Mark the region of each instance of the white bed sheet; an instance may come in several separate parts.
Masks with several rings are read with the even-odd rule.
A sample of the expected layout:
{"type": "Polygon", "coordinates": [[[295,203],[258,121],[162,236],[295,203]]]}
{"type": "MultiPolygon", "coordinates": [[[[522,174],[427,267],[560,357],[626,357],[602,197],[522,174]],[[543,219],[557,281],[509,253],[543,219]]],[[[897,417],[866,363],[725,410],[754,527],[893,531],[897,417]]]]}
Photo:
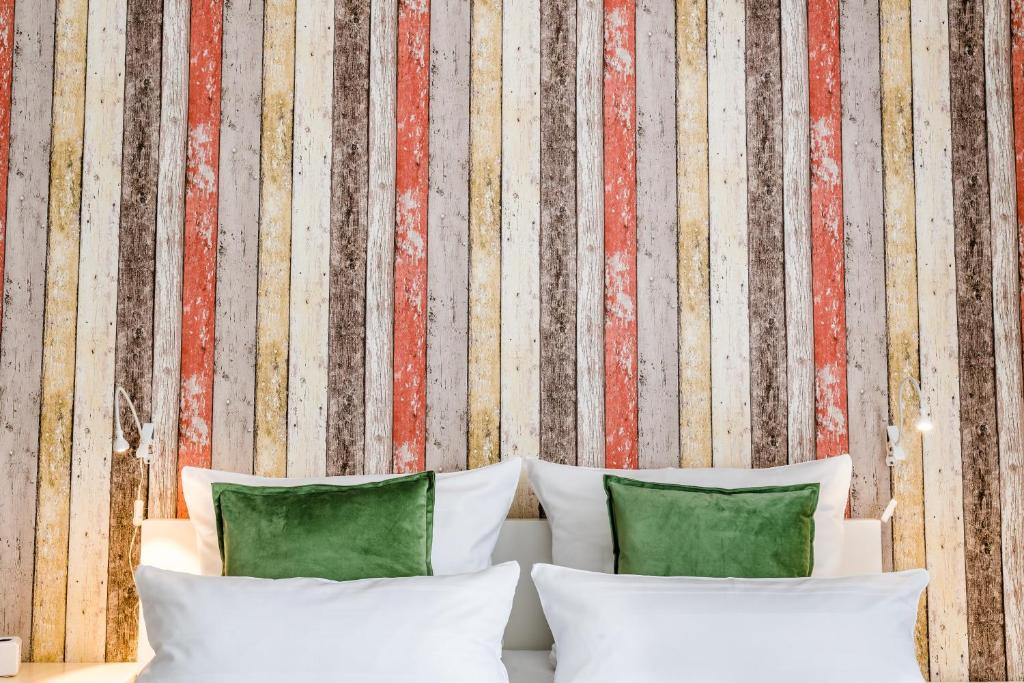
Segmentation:
{"type": "Polygon", "coordinates": [[[508,672],[510,683],[554,683],[554,669],[550,666],[549,650],[505,650],[502,658],[508,672]]]}

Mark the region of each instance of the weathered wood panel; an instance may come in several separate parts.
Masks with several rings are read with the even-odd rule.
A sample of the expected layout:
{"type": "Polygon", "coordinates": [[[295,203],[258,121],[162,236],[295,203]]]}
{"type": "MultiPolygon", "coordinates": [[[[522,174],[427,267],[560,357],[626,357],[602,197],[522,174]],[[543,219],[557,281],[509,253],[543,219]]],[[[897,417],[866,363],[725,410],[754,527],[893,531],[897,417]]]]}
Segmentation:
{"type": "Polygon", "coordinates": [[[64,654],[68,551],[69,508],[77,310],[78,298],[78,268],[84,122],[87,12],[87,0],[63,1],[57,6],[53,82],[53,123],[51,141],[46,286],[43,343],[38,469],[38,498],[36,526],[31,659],[35,661],[62,661],[64,654]]]}
{"type": "Polygon", "coordinates": [[[576,232],[576,390],[577,412],[576,423],[577,465],[600,467],[605,463],[604,410],[604,283],[603,96],[603,36],[604,14],[603,0],[576,0],[576,232]]]}
{"type": "Polygon", "coordinates": [[[962,466],[959,434],[960,412],[953,204],[950,131],[949,50],[946,6],[920,0],[911,0],[911,25],[918,292],[921,378],[924,398],[930,409],[935,428],[924,436],[925,547],[930,579],[928,591],[930,673],[934,680],[967,680],[968,674],[967,606],[964,543],[962,466]]]}
{"type": "Polygon", "coordinates": [[[3,301],[2,292],[4,277],[5,238],[7,221],[7,195],[9,162],[11,114],[11,93],[13,76],[14,40],[14,0],[3,0],[0,4],[0,325],[2,325],[2,317],[3,301]]]}
{"type": "Polygon", "coordinates": [[[751,463],[750,368],[748,288],[748,252],[745,69],[744,3],[740,0],[709,0],[707,9],[708,65],[708,117],[716,123],[708,128],[709,154],[709,179],[711,336],[712,424],[713,462],[715,466],[749,467],[751,463]]]}
{"type": "Polygon", "coordinates": [[[501,70],[502,0],[477,0],[471,3],[470,148],[469,243],[468,455],[468,467],[477,467],[498,462],[500,450],[500,384],[501,208],[501,108],[502,86],[501,70]]]}
{"type": "Polygon", "coordinates": [[[334,53],[331,224],[327,439],[327,475],[363,473],[364,408],[364,368],[368,169],[369,27],[370,13],[369,4],[360,0],[336,0],[334,19],[334,53]]]}
{"type": "MultiPolygon", "coordinates": [[[[192,3],[190,24],[188,118],[185,194],[181,322],[182,328],[178,455],[178,469],[188,466],[209,467],[211,463],[212,391],[214,362],[217,246],[218,236],[219,142],[221,110],[221,57],[223,18],[223,4],[214,0],[200,0],[192,3]]],[[[187,517],[187,510],[179,487],[177,511],[178,517],[187,517]]]]}
{"type": "Polygon", "coordinates": [[[433,0],[430,13],[429,152],[429,189],[427,227],[426,407],[426,466],[437,471],[459,470],[467,468],[468,389],[469,187],[470,43],[471,27],[470,4],[461,0],[433,0]]]}
{"type": "MultiPolygon", "coordinates": [[[[883,0],[880,5],[881,87],[882,144],[885,235],[889,416],[894,423],[898,416],[900,384],[906,376],[920,377],[918,334],[918,300],[917,277],[911,60],[910,0],[883,0]]],[[[913,416],[920,412],[917,396],[904,394],[908,413],[904,425],[906,460],[891,469],[892,494],[900,506],[892,521],[894,570],[925,568],[924,501],[922,447],[920,436],[913,429],[913,416]]],[[[915,637],[918,659],[926,677],[929,669],[927,597],[921,600],[915,637]]]]}
{"type": "Polygon", "coordinates": [[[397,0],[374,0],[371,4],[369,124],[369,173],[366,314],[365,425],[365,471],[369,473],[391,472],[393,463],[392,439],[393,367],[392,331],[394,304],[394,270],[396,128],[397,0]]]}
{"type": "Polygon", "coordinates": [[[156,453],[149,472],[149,516],[159,518],[172,517],[176,514],[177,492],[177,447],[180,380],[181,314],[185,167],[187,131],[188,43],[191,4],[186,0],[164,0],[161,81],[161,93],[154,308],[152,395],[152,417],[155,427],[156,453]]]}
{"type": "Polygon", "coordinates": [[[541,0],[541,91],[540,138],[541,142],[540,235],[540,458],[575,465],[577,448],[576,433],[577,408],[576,393],[576,141],[576,0],[541,0]]]}
{"type": "Polygon", "coordinates": [[[677,134],[676,155],[678,241],[679,361],[680,464],[685,467],[710,467],[712,463],[711,331],[709,242],[707,32],[707,0],[679,0],[676,9],[677,72],[676,77],[677,134]]]}
{"type": "Polygon", "coordinates": [[[253,469],[253,449],[259,229],[261,100],[261,81],[254,75],[262,73],[263,0],[225,3],[222,60],[222,96],[220,148],[221,172],[218,177],[218,237],[212,426],[212,464],[215,469],[251,473],[253,469]]]}
{"type": "Polygon", "coordinates": [[[747,193],[748,217],[750,346],[753,351],[750,356],[751,460],[754,467],[778,466],[788,463],[788,402],[785,300],[785,259],[783,197],[783,157],[781,49],[781,6],[779,0],[752,0],[746,4],[746,135],[748,179],[747,193]]]}
{"type": "Polygon", "coordinates": [[[999,463],[993,322],[991,228],[988,185],[984,32],[984,5],[964,0],[950,0],[949,7],[949,35],[953,193],[960,390],[960,434],[962,451],[971,455],[963,459],[969,658],[971,680],[1000,680],[1006,678],[1002,580],[999,463]]]}
{"type": "Polygon", "coordinates": [[[263,476],[285,476],[287,467],[288,364],[292,211],[292,162],[296,0],[266,0],[264,10],[261,132],[261,168],[255,387],[254,448],[254,472],[263,476]]]}
{"type": "Polygon", "coordinates": [[[613,468],[636,468],[638,464],[637,440],[638,436],[637,310],[636,83],[636,0],[605,0],[604,47],[604,175],[605,323],[604,327],[605,409],[605,466],[613,468]]]}
{"type": "Polygon", "coordinates": [[[783,128],[783,214],[785,258],[788,438],[790,463],[812,460],[815,456],[814,341],[811,253],[810,184],[809,77],[807,34],[807,4],[802,0],[781,0],[781,40],[783,128]]]}
{"type": "MultiPolygon", "coordinates": [[[[132,0],[128,5],[126,39],[123,158],[121,172],[121,200],[117,292],[116,350],[114,381],[130,395],[143,421],[150,420],[153,360],[153,317],[160,108],[161,0],[132,0]]],[[[106,661],[135,661],[138,620],[138,601],[132,570],[138,560],[138,545],[132,546],[134,502],[138,490],[145,501],[144,479],[146,474],[132,452],[122,455],[113,455],[111,472],[106,651],[106,661]]],[[[122,414],[126,437],[132,445],[138,444],[138,435],[126,409],[122,414]]]]}
{"type": "Polygon", "coordinates": [[[65,660],[72,662],[102,662],[105,654],[111,503],[111,454],[118,289],[118,258],[124,112],[127,1],[91,4],[88,15],[88,35],[104,37],[87,43],[85,120],[103,123],[86,127],[83,146],[82,197],[79,266],[79,290],[89,294],[79,301],[77,319],[76,369],[72,448],[65,660]]]}
{"type": "Polygon", "coordinates": [[[294,139],[292,171],[292,231],[288,374],[288,439],[287,472],[292,477],[322,477],[326,470],[328,379],[328,351],[331,184],[332,91],[325,85],[332,82],[334,35],[334,5],[332,0],[311,0],[296,4],[294,139]]]}
{"type": "Polygon", "coordinates": [[[840,75],[839,8],[837,0],[808,0],[808,46],[811,185],[812,288],[813,296],[816,425],[816,454],[819,458],[846,453],[848,449],[847,373],[844,267],[844,247],[840,75]]]}
{"type": "MultiPolygon", "coordinates": [[[[37,484],[38,437],[43,334],[46,249],[47,202],[53,69],[55,1],[19,2],[14,9],[13,76],[10,105],[9,174],[7,192],[5,250],[7,254],[3,285],[3,319],[0,329],[0,483],[0,571],[9,596],[0,602],[0,631],[21,637],[26,657],[31,650],[33,567],[37,484]]],[[[0,34],[12,30],[0,27],[0,34]]]]}
{"type": "Polygon", "coordinates": [[[676,154],[676,105],[674,88],[665,86],[674,80],[676,46],[674,12],[671,4],[652,0],[640,0],[637,6],[636,81],[637,115],[636,156],[637,244],[638,408],[638,465],[645,467],[678,466],[680,450],[678,307],[678,258],[676,154]]]}

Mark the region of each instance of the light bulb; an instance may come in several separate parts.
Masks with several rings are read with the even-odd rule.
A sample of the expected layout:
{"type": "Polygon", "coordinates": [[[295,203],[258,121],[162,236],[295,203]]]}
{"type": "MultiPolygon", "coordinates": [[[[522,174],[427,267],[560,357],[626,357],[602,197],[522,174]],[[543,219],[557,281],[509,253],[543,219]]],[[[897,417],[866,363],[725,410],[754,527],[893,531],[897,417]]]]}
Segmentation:
{"type": "Polygon", "coordinates": [[[916,429],[920,432],[928,432],[933,429],[934,425],[930,418],[929,418],[927,414],[923,414],[916,420],[915,425],[916,429]]]}

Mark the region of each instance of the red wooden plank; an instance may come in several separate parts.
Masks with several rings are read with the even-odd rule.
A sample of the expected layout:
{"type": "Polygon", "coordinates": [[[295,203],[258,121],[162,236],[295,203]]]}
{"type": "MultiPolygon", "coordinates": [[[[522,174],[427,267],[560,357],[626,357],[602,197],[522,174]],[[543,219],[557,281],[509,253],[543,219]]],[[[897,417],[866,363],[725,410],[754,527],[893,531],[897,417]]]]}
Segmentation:
{"type": "MultiPolygon", "coordinates": [[[[1019,266],[1021,270],[1021,280],[1024,285],[1024,0],[1012,0],[1011,9],[1011,57],[1012,61],[1011,70],[1013,97],[1014,138],[1015,154],[1017,219],[1020,232],[1019,248],[1020,252],[1019,266]]],[[[1022,329],[1024,329],[1024,286],[1021,286],[1021,305],[1022,329]]]]}
{"type": "MultiPolygon", "coordinates": [[[[221,54],[223,7],[220,0],[193,0],[191,14],[190,59],[182,301],[181,397],[180,404],[178,469],[189,466],[209,467],[211,462],[212,387],[213,381],[219,153],[219,126],[221,115],[221,54]]],[[[178,490],[178,517],[187,517],[180,484],[178,490]]]]}
{"type": "Polygon", "coordinates": [[[12,75],[14,44],[14,0],[0,0],[0,328],[2,328],[5,240],[7,217],[7,192],[9,157],[12,75]]]}
{"type": "Polygon", "coordinates": [[[394,346],[393,465],[395,473],[421,471],[425,465],[427,250],[429,55],[430,31],[429,0],[401,0],[399,7],[398,41],[396,197],[394,346]]]}
{"type": "Polygon", "coordinates": [[[611,468],[636,468],[638,464],[638,389],[637,385],[636,252],[637,246],[635,136],[636,114],[635,37],[635,0],[605,0],[604,112],[605,322],[605,376],[606,445],[605,466],[611,468]]]}
{"type": "Polygon", "coordinates": [[[816,452],[819,459],[848,452],[847,374],[843,226],[839,17],[838,0],[810,0],[808,6],[809,84],[809,105],[811,128],[812,289],[813,295],[816,432],[816,452]]]}

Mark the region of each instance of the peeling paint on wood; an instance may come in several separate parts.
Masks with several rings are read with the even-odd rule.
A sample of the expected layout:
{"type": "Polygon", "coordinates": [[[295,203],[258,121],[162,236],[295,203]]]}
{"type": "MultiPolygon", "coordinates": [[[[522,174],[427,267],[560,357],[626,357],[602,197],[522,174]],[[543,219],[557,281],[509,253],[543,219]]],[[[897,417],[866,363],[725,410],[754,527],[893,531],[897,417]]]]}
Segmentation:
{"type": "Polygon", "coordinates": [[[5,246],[5,239],[7,220],[7,198],[9,162],[11,115],[11,95],[13,75],[13,63],[15,43],[14,36],[14,0],[3,0],[0,4],[0,333],[2,329],[3,295],[5,246]]]}

